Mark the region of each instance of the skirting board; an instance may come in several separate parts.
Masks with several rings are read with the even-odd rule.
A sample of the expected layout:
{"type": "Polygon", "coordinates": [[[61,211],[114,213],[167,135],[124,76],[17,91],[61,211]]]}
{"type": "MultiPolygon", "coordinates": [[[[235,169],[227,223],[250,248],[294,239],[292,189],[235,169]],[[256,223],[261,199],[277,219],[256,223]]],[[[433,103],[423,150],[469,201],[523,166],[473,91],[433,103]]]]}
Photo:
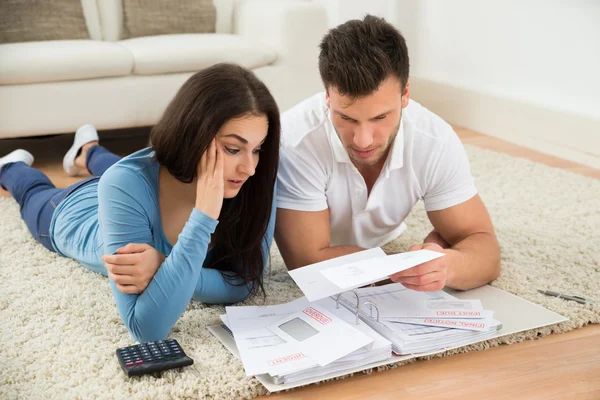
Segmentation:
{"type": "Polygon", "coordinates": [[[591,167],[600,169],[600,121],[591,118],[544,108],[531,104],[453,86],[443,83],[421,78],[411,77],[411,97],[450,123],[538,151],[591,167]]]}

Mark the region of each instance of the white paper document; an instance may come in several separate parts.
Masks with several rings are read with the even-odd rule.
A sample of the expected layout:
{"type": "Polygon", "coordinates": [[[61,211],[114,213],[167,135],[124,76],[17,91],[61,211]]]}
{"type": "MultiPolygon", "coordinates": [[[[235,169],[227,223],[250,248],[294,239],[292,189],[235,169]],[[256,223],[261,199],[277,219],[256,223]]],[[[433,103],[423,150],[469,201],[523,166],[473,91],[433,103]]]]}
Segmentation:
{"type": "Polygon", "coordinates": [[[390,316],[380,317],[380,319],[392,321],[409,319],[412,318],[418,319],[423,318],[446,319],[488,319],[493,318],[494,312],[491,310],[467,311],[457,310],[415,310],[413,311],[407,310],[394,311],[394,316],[390,316]]]}
{"type": "Polygon", "coordinates": [[[396,322],[415,325],[452,328],[464,330],[481,331],[488,331],[498,326],[500,322],[493,319],[458,319],[422,318],[394,318],[392,322],[396,322]]]}
{"type": "Polygon", "coordinates": [[[350,324],[337,317],[333,312],[316,304],[311,305],[272,324],[268,328],[282,339],[296,347],[296,352],[307,356],[321,366],[327,365],[359,349],[373,344],[373,339],[350,324]]]}
{"type": "MultiPolygon", "coordinates": [[[[400,302],[396,300],[382,299],[377,303],[380,313],[380,318],[382,319],[395,321],[407,318],[435,318],[452,319],[456,318],[467,319],[479,319],[492,318],[494,314],[492,310],[483,310],[479,300],[438,300],[404,301],[400,302]]],[[[417,292],[411,291],[406,293],[407,298],[410,299],[421,295],[417,292]]]]}
{"type": "Polygon", "coordinates": [[[271,306],[240,306],[226,307],[227,314],[220,317],[231,331],[247,376],[266,374],[273,376],[283,376],[321,367],[317,361],[327,364],[333,357],[335,362],[358,362],[375,351],[379,354],[379,358],[385,358],[391,347],[391,343],[377,334],[361,321],[357,326],[355,315],[343,307],[336,308],[336,302],[329,298],[311,304],[303,297],[289,303],[271,306]],[[325,322],[328,327],[331,319],[339,327],[334,330],[330,327],[328,340],[310,343],[311,329],[324,330],[320,327],[315,328],[313,322],[318,325],[325,322]],[[276,334],[269,327],[279,327],[287,321],[294,321],[298,312],[308,319],[309,326],[297,325],[298,320],[284,327],[286,329],[290,328],[294,337],[276,334]],[[345,341],[349,345],[342,345],[345,341]]]}
{"type": "MultiPolygon", "coordinates": [[[[441,304],[436,302],[448,302],[448,307],[451,301],[455,301],[452,297],[443,291],[431,292],[420,292],[411,290],[398,283],[371,288],[362,288],[356,291],[360,294],[361,302],[370,301],[376,304],[376,309],[373,309],[374,317],[378,313],[380,319],[409,316],[418,317],[418,313],[430,312],[434,311],[429,304],[441,304]]],[[[351,301],[352,296],[344,294],[343,298],[351,301]]]]}
{"type": "Polygon", "coordinates": [[[316,363],[301,352],[297,351],[297,347],[290,343],[286,342],[266,327],[282,318],[309,306],[305,296],[289,303],[273,306],[226,307],[228,327],[232,330],[247,376],[267,373],[276,374],[290,372],[308,367],[316,363]]]}
{"type": "Polygon", "coordinates": [[[345,289],[336,285],[324,277],[320,272],[323,269],[335,267],[343,265],[347,263],[352,263],[361,261],[378,259],[386,256],[385,252],[380,248],[371,249],[355,253],[299,268],[289,271],[290,275],[309,301],[314,301],[343,292],[345,289]]]}
{"type": "Polygon", "coordinates": [[[470,300],[462,300],[456,299],[454,300],[427,300],[425,303],[425,307],[429,309],[441,309],[464,310],[482,310],[483,308],[480,300],[476,299],[470,300]]]}
{"type": "Polygon", "coordinates": [[[445,255],[425,249],[412,252],[401,253],[388,256],[379,248],[375,248],[310,265],[290,271],[289,273],[310,302],[314,301],[343,292],[347,290],[363,286],[386,279],[391,275],[445,255]]]}
{"type": "Polygon", "coordinates": [[[385,279],[393,274],[446,255],[429,250],[419,250],[415,251],[396,254],[371,260],[366,260],[320,270],[320,272],[323,276],[336,285],[344,289],[350,289],[365,285],[385,279]]]}
{"type": "MultiPolygon", "coordinates": [[[[425,307],[425,305],[435,301],[446,302],[446,306],[459,299],[443,291],[433,292],[417,292],[406,288],[397,282],[383,286],[363,288],[356,290],[361,300],[373,302],[377,307],[365,307],[361,310],[361,314],[366,316],[373,322],[371,326],[394,344],[394,353],[399,354],[407,354],[424,352],[439,348],[448,347],[492,336],[499,326],[499,322],[491,318],[492,323],[487,326],[481,327],[472,324],[467,331],[466,326],[482,319],[468,319],[461,328],[443,323],[447,321],[466,321],[458,319],[423,318],[420,324],[415,318],[381,318],[381,314],[388,311],[388,315],[396,314],[395,310],[406,307],[425,307]],[[377,319],[377,308],[380,312],[379,323],[374,323],[377,319]],[[424,323],[425,319],[431,322],[424,323]]],[[[343,296],[341,302],[352,309],[350,297],[343,296]]],[[[472,302],[471,305],[479,307],[479,302],[472,302]]]]}

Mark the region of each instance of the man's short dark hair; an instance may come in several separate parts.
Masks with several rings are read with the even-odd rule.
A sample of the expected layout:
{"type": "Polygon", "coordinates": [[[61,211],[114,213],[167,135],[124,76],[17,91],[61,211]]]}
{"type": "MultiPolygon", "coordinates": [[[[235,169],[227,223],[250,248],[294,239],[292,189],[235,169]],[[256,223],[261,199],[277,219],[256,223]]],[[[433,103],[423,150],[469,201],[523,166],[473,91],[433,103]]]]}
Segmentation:
{"type": "Polygon", "coordinates": [[[409,74],[409,57],[405,40],[399,31],[383,18],[368,15],[362,20],[351,20],[329,31],[320,44],[319,67],[321,77],[326,89],[333,87],[341,94],[353,98],[359,98],[367,96],[376,91],[384,80],[390,76],[398,77],[403,91],[407,83],[409,74]]]}

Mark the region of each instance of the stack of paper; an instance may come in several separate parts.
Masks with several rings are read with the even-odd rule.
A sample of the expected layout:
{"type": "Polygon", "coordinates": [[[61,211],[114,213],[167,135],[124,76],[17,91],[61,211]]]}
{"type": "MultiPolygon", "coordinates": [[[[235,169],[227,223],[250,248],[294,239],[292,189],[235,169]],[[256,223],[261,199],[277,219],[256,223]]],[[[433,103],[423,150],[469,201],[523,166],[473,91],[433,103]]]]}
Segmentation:
{"type": "Polygon", "coordinates": [[[411,354],[417,352],[427,352],[492,336],[501,324],[492,318],[494,312],[482,308],[481,303],[477,301],[467,301],[461,302],[445,292],[425,293],[410,290],[399,284],[386,285],[385,289],[379,288],[358,288],[387,278],[393,274],[446,255],[428,250],[386,255],[379,247],[314,264],[291,271],[290,275],[311,302],[330,296],[343,294],[345,306],[355,314],[359,308],[362,319],[375,330],[392,342],[394,350],[397,354],[411,354]],[[366,315],[363,306],[366,302],[375,304],[372,315],[366,315]],[[356,292],[354,298],[348,291],[356,292]]]}
{"type": "Polygon", "coordinates": [[[289,383],[297,380],[318,377],[322,375],[384,360],[391,358],[391,343],[378,334],[365,323],[357,319],[355,314],[328,298],[317,302],[310,303],[303,297],[289,303],[272,306],[226,307],[226,314],[220,317],[232,333],[233,337],[247,376],[269,374],[277,383],[289,383]]]}
{"type": "Polygon", "coordinates": [[[386,361],[392,357],[392,351],[398,355],[405,355],[433,352],[477,342],[495,336],[502,325],[493,318],[493,311],[483,309],[480,300],[460,300],[443,291],[428,293],[412,291],[397,283],[376,287],[363,287],[368,284],[382,280],[395,273],[443,256],[443,253],[423,250],[387,256],[379,247],[289,271],[292,277],[306,296],[285,304],[260,307],[226,307],[226,314],[221,317],[229,333],[221,325],[208,328],[233,354],[239,354],[247,375],[263,377],[268,381],[283,384],[309,380],[386,361]]]}
{"type": "MultiPolygon", "coordinates": [[[[503,321],[503,327],[493,333],[493,338],[563,322],[569,320],[542,307],[494,287],[486,285],[470,291],[449,292],[460,299],[480,299],[485,308],[494,310],[494,317],[503,321]]],[[[269,373],[255,376],[269,392],[276,392],[314,383],[325,379],[329,379],[356,372],[369,368],[376,368],[380,366],[414,358],[422,354],[427,355],[434,354],[463,345],[476,343],[486,338],[471,338],[471,340],[428,352],[405,355],[394,355],[384,360],[367,363],[367,358],[363,359],[365,363],[352,367],[352,360],[345,365],[341,362],[336,362],[324,367],[316,367],[285,375],[272,377],[269,373]],[[333,365],[340,366],[340,370],[334,370],[333,365]]],[[[223,324],[208,327],[210,332],[236,357],[240,358],[238,349],[232,335],[223,324]]],[[[346,293],[341,297],[348,298],[350,305],[356,304],[356,297],[351,293],[346,293]]],[[[374,321],[370,316],[369,305],[363,307],[366,312],[365,318],[374,321]]],[[[384,285],[380,290],[386,290],[384,285]]],[[[376,309],[373,314],[376,318],[376,309]]],[[[377,347],[375,341],[373,348],[377,347]]],[[[404,296],[399,296],[400,300],[404,296]]]]}
{"type": "MultiPolygon", "coordinates": [[[[479,331],[487,331],[495,324],[493,318],[493,311],[483,309],[480,300],[464,300],[454,299],[444,292],[426,293],[421,293],[409,290],[398,285],[391,287],[387,297],[378,296],[377,305],[380,320],[411,324],[443,327],[479,331]]],[[[366,295],[376,293],[367,289],[360,292],[366,295]]]]}
{"type": "MultiPolygon", "coordinates": [[[[377,306],[368,306],[360,312],[361,317],[374,329],[393,343],[393,351],[399,355],[419,353],[470,343],[493,336],[501,326],[500,322],[492,318],[493,311],[483,309],[479,300],[460,300],[443,291],[424,293],[410,290],[399,284],[391,284],[383,286],[355,290],[362,302],[371,302],[377,306]]],[[[344,294],[341,302],[349,309],[353,309],[352,297],[344,294]]]]}

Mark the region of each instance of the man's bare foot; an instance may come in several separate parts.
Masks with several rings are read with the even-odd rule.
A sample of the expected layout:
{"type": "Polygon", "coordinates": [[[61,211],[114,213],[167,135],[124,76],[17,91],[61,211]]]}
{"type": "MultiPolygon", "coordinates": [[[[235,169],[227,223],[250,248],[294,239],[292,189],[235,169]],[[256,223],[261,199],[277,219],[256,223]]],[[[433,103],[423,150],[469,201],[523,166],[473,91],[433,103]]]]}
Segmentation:
{"type": "Polygon", "coordinates": [[[79,155],[75,158],[74,163],[76,167],[86,170],[87,152],[91,147],[98,145],[100,143],[97,141],[93,141],[87,143],[82,146],[79,155]]]}

